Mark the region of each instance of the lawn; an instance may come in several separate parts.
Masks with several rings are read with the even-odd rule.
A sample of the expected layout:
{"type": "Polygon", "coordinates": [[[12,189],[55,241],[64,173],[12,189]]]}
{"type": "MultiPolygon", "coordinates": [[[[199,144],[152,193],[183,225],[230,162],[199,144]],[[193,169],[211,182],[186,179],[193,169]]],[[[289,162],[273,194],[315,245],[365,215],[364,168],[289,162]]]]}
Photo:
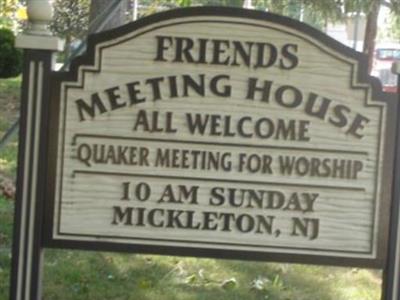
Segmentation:
{"type": "MultiPolygon", "coordinates": [[[[2,137],[13,123],[17,120],[19,113],[19,100],[21,77],[9,79],[0,79],[0,137],[2,137]]],[[[4,149],[0,149],[0,177],[5,176],[8,178],[15,178],[16,170],[17,137],[15,134],[4,149]]]]}
{"type": "MultiPolygon", "coordinates": [[[[381,276],[379,271],[363,269],[299,265],[240,261],[157,256],[61,250],[46,250],[44,270],[44,300],[100,300],[104,299],[123,300],[235,300],[378,300],[380,296],[381,276]]],[[[0,195],[0,300],[8,299],[14,202],[0,195]]],[[[18,116],[18,100],[20,78],[0,81],[0,134],[2,135],[18,116]]],[[[0,153],[0,174],[7,180],[15,180],[17,145],[17,140],[15,137],[0,153]]]]}

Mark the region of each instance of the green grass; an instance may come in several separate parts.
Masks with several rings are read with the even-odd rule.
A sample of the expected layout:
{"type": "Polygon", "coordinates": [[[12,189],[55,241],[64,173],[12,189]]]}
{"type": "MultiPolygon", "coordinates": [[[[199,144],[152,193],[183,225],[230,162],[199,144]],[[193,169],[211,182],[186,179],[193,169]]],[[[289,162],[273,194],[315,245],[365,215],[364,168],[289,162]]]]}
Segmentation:
{"type": "MultiPolygon", "coordinates": [[[[44,271],[44,299],[53,300],[100,300],[104,299],[125,300],[243,300],[378,300],[380,292],[380,274],[370,270],[315,266],[222,260],[156,256],[60,250],[47,250],[44,271]]],[[[10,266],[8,256],[2,256],[1,263],[2,268],[10,266]]],[[[7,292],[0,288],[0,299],[6,299],[7,292]]],[[[0,276],[2,280],[8,279],[2,272],[0,276]]]]}
{"type": "Polygon", "coordinates": [[[5,148],[0,150],[0,174],[2,173],[8,177],[11,178],[15,178],[16,174],[17,164],[17,156],[18,148],[17,137],[14,137],[10,142],[5,148]]]}
{"type": "MultiPolygon", "coordinates": [[[[0,79],[0,139],[14,122],[18,119],[19,113],[19,102],[21,78],[17,76],[16,78],[4,79],[0,79]]],[[[17,141],[18,139],[16,134],[7,145],[6,147],[0,150],[0,175],[2,174],[8,177],[15,178],[17,163],[17,141]]]]}
{"type": "Polygon", "coordinates": [[[5,132],[14,120],[16,120],[19,114],[19,103],[20,91],[21,77],[16,77],[14,78],[4,79],[0,79],[0,132],[5,132]]]}
{"type": "Polygon", "coordinates": [[[8,98],[19,99],[20,92],[21,76],[16,76],[18,77],[4,79],[0,79],[0,97],[3,98],[8,98]]]}
{"type": "MultiPolygon", "coordinates": [[[[376,300],[380,299],[381,274],[377,271],[361,269],[314,266],[223,260],[124,254],[47,249],[45,253],[44,276],[44,300],[222,300],[376,300]]],[[[12,241],[12,230],[14,202],[0,196],[0,300],[8,300],[9,278],[11,262],[10,249],[12,241]]],[[[0,133],[3,134],[18,116],[18,101],[20,78],[0,80],[0,133]]],[[[17,140],[15,136],[11,143],[0,152],[0,173],[10,178],[15,176],[17,157],[17,140]]]]}
{"type": "Polygon", "coordinates": [[[13,201],[8,200],[1,196],[0,197],[0,300],[4,300],[8,299],[9,279],[11,263],[11,252],[10,252],[12,240],[12,231],[13,217],[14,205],[13,201]]]}
{"type": "MultiPolygon", "coordinates": [[[[12,224],[13,226],[14,201],[3,198],[0,194],[0,300],[4,300],[8,299],[9,279],[11,264],[12,224]]],[[[21,78],[16,76],[16,78],[4,79],[0,79],[0,139],[13,122],[17,120],[19,113],[19,101],[21,78]]],[[[5,177],[9,180],[15,179],[17,163],[17,136],[14,136],[10,142],[5,148],[0,150],[0,171],[1,181],[5,177]]]]}

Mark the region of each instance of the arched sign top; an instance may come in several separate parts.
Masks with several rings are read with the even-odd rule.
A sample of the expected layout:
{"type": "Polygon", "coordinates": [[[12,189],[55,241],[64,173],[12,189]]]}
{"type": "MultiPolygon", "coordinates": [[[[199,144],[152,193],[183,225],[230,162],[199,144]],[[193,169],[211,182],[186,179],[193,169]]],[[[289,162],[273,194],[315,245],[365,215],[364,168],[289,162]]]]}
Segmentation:
{"type": "Polygon", "coordinates": [[[357,70],[356,83],[366,83],[372,86],[372,90],[373,98],[380,99],[387,97],[382,91],[380,81],[368,74],[368,60],[365,54],[355,51],[325,34],[319,30],[309,25],[287,17],[271,13],[254,10],[247,10],[231,7],[190,7],[166,11],[154,14],[117,28],[88,36],[87,50],[85,54],[73,60],[71,64],[71,71],[68,77],[72,78],[76,76],[78,67],[86,65],[94,65],[96,46],[102,48],[102,44],[114,41],[118,43],[125,39],[133,39],[136,31],[142,31],[147,28],[153,28],[155,31],[154,24],[168,24],[168,21],[182,22],[188,26],[200,22],[205,22],[194,19],[208,18],[227,18],[225,22],[246,24],[250,26],[262,27],[267,28],[273,26],[284,33],[300,37],[317,46],[327,50],[327,54],[335,56],[340,59],[347,58],[357,70]]]}
{"type": "Polygon", "coordinates": [[[388,222],[390,182],[384,180],[393,155],[386,147],[393,136],[390,126],[393,105],[380,90],[379,84],[366,73],[366,58],[305,24],[273,14],[232,8],[208,7],[180,9],[153,15],[119,28],[89,37],[87,54],[73,61],[70,73],[52,73],[50,112],[50,144],[47,224],[47,245],[98,249],[209,256],[372,266],[382,266],[385,258],[388,222]]]}

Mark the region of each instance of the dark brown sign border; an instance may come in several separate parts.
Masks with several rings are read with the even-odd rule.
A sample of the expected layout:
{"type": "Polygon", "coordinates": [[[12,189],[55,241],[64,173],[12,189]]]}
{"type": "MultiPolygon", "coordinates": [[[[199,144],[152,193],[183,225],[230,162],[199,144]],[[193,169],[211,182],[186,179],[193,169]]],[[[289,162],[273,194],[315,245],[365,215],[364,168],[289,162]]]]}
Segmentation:
{"type": "MultiPolygon", "coordinates": [[[[154,15],[116,29],[95,35],[89,37],[87,54],[73,61],[70,71],[65,73],[53,72],[50,76],[51,96],[49,100],[49,123],[48,130],[49,140],[41,140],[45,145],[48,141],[46,185],[44,236],[43,243],[45,247],[143,253],[221,258],[291,262],[381,268],[385,266],[389,226],[389,213],[391,180],[382,183],[382,193],[379,230],[379,235],[377,259],[352,258],[329,256],[295,254],[269,253],[253,251],[222,250],[201,248],[132,244],[108,242],[94,242],[75,240],[67,240],[53,239],[53,228],[54,200],[56,173],[56,161],[58,138],[58,129],[61,82],[77,80],[79,67],[83,65],[94,65],[95,49],[97,44],[123,36],[134,31],[165,20],[178,20],[183,17],[206,16],[240,18],[246,18],[253,20],[272,22],[302,32],[326,45],[337,52],[358,62],[357,77],[359,83],[365,83],[372,86],[372,99],[387,102],[387,122],[388,134],[386,139],[384,164],[382,178],[388,179],[392,178],[394,127],[395,113],[393,97],[381,92],[380,82],[368,75],[366,57],[346,47],[313,28],[304,24],[288,18],[272,14],[256,11],[231,8],[213,7],[197,7],[170,11],[154,15]]],[[[356,89],[367,89],[359,87],[352,87],[356,89]]],[[[100,70],[86,72],[100,72],[100,70]]]]}

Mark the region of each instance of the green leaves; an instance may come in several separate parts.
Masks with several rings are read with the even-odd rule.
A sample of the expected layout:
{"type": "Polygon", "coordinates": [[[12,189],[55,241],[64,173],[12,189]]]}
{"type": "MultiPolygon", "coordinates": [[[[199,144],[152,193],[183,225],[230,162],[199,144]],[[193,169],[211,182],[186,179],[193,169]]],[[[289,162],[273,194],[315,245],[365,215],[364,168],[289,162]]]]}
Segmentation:
{"type": "Polygon", "coordinates": [[[86,33],[88,28],[88,20],[89,16],[90,0],[54,0],[54,15],[53,20],[50,27],[53,33],[63,38],[68,38],[70,39],[83,37],[86,33]]]}
{"type": "Polygon", "coordinates": [[[21,50],[14,48],[14,39],[15,41],[14,35],[12,31],[7,29],[0,29],[0,78],[4,78],[15,77],[21,73],[22,65],[22,55],[21,50]]]}
{"type": "Polygon", "coordinates": [[[16,0],[0,0],[0,17],[7,17],[11,18],[14,13],[17,9],[18,5],[18,1],[16,0]]]}
{"type": "Polygon", "coordinates": [[[191,0],[177,0],[177,4],[181,7],[186,7],[191,6],[192,2],[191,0]]]}

